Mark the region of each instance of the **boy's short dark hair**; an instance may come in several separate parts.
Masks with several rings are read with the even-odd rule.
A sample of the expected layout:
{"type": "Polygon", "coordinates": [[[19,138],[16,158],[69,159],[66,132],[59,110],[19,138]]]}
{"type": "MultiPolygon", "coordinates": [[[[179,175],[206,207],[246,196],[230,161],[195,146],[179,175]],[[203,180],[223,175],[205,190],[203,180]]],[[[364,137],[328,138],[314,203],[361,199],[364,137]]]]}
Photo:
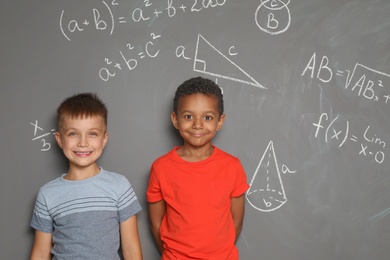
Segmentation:
{"type": "Polygon", "coordinates": [[[60,131],[62,121],[65,117],[78,118],[87,118],[93,116],[102,116],[105,124],[107,127],[107,117],[108,111],[105,104],[102,101],[96,94],[92,93],[80,93],[67,98],[63,101],[57,109],[57,116],[58,128],[60,131]]]}
{"type": "Polygon", "coordinates": [[[222,91],[218,85],[212,80],[201,77],[195,77],[189,79],[185,81],[177,88],[174,99],[173,106],[173,111],[177,114],[178,105],[180,98],[186,96],[199,93],[204,94],[208,96],[213,96],[217,98],[218,104],[218,111],[221,116],[224,112],[223,96],[222,91]]]}

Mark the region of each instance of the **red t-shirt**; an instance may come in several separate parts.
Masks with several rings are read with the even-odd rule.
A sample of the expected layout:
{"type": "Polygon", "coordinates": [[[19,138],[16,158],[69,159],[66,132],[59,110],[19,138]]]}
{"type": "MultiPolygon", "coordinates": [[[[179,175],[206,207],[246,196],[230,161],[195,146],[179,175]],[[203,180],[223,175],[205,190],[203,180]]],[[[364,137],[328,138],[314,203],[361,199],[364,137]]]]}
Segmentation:
{"type": "Polygon", "coordinates": [[[239,259],[237,249],[234,244],[235,236],[235,230],[230,209],[232,197],[237,197],[243,194],[249,187],[246,181],[246,176],[239,159],[215,147],[212,155],[207,159],[197,162],[187,162],[177,155],[176,150],[180,147],[176,147],[171,151],[158,159],[152,164],[149,182],[146,194],[148,203],[164,200],[166,204],[166,212],[160,230],[160,234],[164,247],[163,260],[180,259],[235,260],[239,259]]]}

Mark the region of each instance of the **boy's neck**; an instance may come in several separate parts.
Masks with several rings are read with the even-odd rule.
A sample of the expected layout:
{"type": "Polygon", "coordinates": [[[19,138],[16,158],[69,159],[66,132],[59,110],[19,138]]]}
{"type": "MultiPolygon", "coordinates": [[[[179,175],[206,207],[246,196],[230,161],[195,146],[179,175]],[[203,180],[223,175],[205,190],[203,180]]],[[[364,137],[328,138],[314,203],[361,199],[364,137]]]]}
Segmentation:
{"type": "Polygon", "coordinates": [[[96,165],[91,165],[91,166],[84,168],[86,167],[80,167],[70,166],[68,171],[66,175],[65,174],[64,179],[69,180],[75,181],[80,180],[84,180],[95,176],[100,172],[100,168],[96,165]]]}
{"type": "Polygon", "coordinates": [[[184,160],[190,162],[196,162],[204,160],[208,158],[213,154],[214,148],[212,145],[200,148],[189,147],[185,145],[182,146],[176,150],[177,154],[184,160]]]}

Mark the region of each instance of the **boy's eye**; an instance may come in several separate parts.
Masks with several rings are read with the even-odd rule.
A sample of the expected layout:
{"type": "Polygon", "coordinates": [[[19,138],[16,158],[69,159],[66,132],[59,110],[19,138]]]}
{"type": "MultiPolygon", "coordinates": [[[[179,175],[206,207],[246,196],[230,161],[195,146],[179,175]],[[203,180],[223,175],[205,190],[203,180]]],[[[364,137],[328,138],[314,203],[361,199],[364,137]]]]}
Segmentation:
{"type": "Polygon", "coordinates": [[[98,136],[98,133],[96,132],[91,132],[90,135],[93,136],[98,136]]]}
{"type": "Polygon", "coordinates": [[[68,136],[72,137],[77,135],[77,133],[75,132],[70,132],[69,131],[68,136]]]}
{"type": "Polygon", "coordinates": [[[207,121],[213,120],[211,119],[214,117],[211,116],[206,116],[203,118],[207,121]]]}
{"type": "Polygon", "coordinates": [[[187,119],[192,119],[192,116],[190,115],[184,115],[184,118],[187,119]]]}

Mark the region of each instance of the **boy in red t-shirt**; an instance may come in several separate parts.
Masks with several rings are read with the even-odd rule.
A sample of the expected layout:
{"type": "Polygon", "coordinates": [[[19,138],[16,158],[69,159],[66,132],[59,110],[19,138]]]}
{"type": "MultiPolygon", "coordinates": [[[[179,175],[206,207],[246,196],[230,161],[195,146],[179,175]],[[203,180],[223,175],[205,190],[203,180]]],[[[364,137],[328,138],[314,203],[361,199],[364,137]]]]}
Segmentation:
{"type": "Polygon", "coordinates": [[[174,126],[179,132],[183,139],[183,145],[175,148],[166,154],[155,160],[151,168],[149,183],[146,193],[149,207],[150,224],[152,233],[163,260],[179,259],[238,260],[239,256],[235,243],[242,228],[245,204],[244,193],[249,187],[243,167],[238,159],[214,146],[211,142],[217,131],[221,129],[225,119],[225,115],[223,111],[223,99],[221,90],[217,84],[208,79],[197,77],[183,82],[176,91],[171,119],[174,126]]]}

